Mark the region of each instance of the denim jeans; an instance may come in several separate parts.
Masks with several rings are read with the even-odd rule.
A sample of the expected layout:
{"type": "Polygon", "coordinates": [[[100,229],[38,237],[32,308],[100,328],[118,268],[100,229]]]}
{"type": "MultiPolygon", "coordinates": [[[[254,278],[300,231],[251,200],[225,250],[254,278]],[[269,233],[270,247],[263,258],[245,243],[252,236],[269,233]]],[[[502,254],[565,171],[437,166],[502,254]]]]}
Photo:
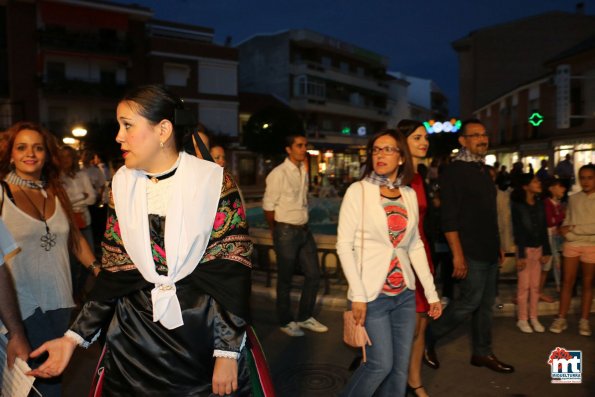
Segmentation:
{"type": "Polygon", "coordinates": [[[431,322],[427,330],[428,345],[433,346],[436,340],[451,331],[471,316],[472,320],[472,355],[484,356],[492,354],[492,325],[493,309],[496,293],[498,273],[498,263],[478,261],[467,258],[468,269],[467,277],[460,282],[459,287],[460,292],[453,302],[449,303],[441,317],[431,322]]]}
{"type": "Polygon", "coordinates": [[[303,321],[311,317],[315,306],[320,280],[320,274],[317,248],[312,234],[307,228],[295,227],[285,224],[276,224],[273,235],[274,245],[277,261],[278,274],[277,285],[277,310],[279,323],[283,326],[294,320],[291,310],[290,295],[292,278],[298,261],[305,278],[299,306],[298,321],[303,321]]]}
{"type": "MultiPolygon", "coordinates": [[[[32,349],[35,349],[45,342],[57,338],[62,337],[68,328],[70,322],[71,312],[71,308],[52,310],[42,313],[38,307],[31,316],[24,320],[24,324],[25,332],[32,349]]],[[[61,397],[61,376],[48,379],[37,378],[34,385],[44,397],[61,397]]],[[[42,364],[47,358],[47,353],[34,360],[30,360],[29,364],[32,368],[36,368],[42,364]]]]}
{"type": "Polygon", "coordinates": [[[354,397],[375,396],[379,397],[388,396],[392,397],[405,395],[408,375],[409,362],[416,321],[415,294],[413,290],[406,289],[396,296],[379,295],[377,299],[368,303],[365,324],[366,330],[373,345],[366,347],[367,361],[358,368],[348,382],[346,387],[340,395],[344,397],[354,397]]]}

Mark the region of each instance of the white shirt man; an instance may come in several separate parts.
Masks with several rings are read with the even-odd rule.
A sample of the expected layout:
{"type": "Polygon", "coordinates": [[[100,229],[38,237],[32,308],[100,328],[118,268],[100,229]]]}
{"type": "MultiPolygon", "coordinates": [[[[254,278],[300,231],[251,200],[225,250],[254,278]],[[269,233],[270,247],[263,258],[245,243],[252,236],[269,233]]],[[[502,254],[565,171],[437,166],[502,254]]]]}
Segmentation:
{"type": "Polygon", "coordinates": [[[307,196],[308,186],[308,177],[304,162],[306,158],[307,141],[304,136],[293,135],[287,137],[285,150],[288,156],[282,164],[273,169],[266,180],[266,188],[263,200],[263,209],[272,234],[277,260],[278,275],[277,286],[277,311],[282,331],[291,336],[303,336],[302,328],[318,332],[325,332],[329,329],[312,317],[320,279],[317,250],[313,237],[307,226],[308,218],[307,196]],[[298,261],[305,278],[300,301],[297,323],[291,312],[290,294],[292,277],[298,261]]]}

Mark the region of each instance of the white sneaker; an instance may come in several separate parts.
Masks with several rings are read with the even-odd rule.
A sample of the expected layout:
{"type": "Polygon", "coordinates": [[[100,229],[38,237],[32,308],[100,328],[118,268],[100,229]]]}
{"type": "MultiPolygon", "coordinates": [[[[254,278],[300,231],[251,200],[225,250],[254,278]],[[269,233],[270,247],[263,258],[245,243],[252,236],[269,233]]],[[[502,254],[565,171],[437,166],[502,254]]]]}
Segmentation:
{"type": "Polygon", "coordinates": [[[311,317],[306,320],[301,322],[298,322],[297,325],[302,328],[321,333],[326,332],[328,331],[328,327],[322,324],[312,317],[311,317]]]}
{"type": "Polygon", "coordinates": [[[539,319],[533,318],[535,319],[530,319],[530,323],[533,328],[535,332],[541,333],[545,331],[545,329],[543,325],[537,320],[539,319]]]}
{"type": "Polygon", "coordinates": [[[533,329],[529,326],[529,324],[527,320],[518,320],[517,322],[517,326],[522,332],[527,333],[533,333],[533,329]]]}
{"type": "Polygon", "coordinates": [[[550,332],[558,334],[567,329],[567,323],[566,319],[557,317],[552,324],[549,329],[550,332]]]}
{"type": "Polygon", "coordinates": [[[293,321],[289,323],[282,327],[280,327],[280,330],[288,335],[293,337],[297,337],[304,336],[304,333],[300,328],[296,322],[293,321]]]}
{"type": "Polygon", "coordinates": [[[588,319],[580,319],[579,322],[579,334],[583,336],[591,336],[592,334],[591,328],[588,319]]]}

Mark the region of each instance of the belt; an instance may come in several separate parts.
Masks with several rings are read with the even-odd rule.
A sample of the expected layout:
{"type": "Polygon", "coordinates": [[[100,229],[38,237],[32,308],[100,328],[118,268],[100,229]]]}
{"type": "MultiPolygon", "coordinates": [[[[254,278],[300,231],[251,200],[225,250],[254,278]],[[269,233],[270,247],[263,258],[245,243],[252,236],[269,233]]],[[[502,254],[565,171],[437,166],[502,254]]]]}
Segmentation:
{"type": "Polygon", "coordinates": [[[280,227],[292,228],[306,230],[308,229],[308,225],[307,223],[302,225],[297,225],[281,222],[276,222],[276,225],[280,227]]]}

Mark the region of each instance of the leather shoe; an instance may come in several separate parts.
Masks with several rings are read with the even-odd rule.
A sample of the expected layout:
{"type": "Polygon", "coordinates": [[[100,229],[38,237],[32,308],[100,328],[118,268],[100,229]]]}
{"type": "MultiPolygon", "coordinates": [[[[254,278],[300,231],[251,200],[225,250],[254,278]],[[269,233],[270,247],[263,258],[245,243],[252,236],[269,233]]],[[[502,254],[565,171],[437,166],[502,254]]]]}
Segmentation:
{"type": "Polygon", "coordinates": [[[514,373],[514,367],[510,365],[504,363],[498,360],[495,355],[491,354],[486,356],[472,356],[470,363],[475,366],[480,367],[486,367],[496,372],[505,373],[514,373]]]}
{"type": "Polygon", "coordinates": [[[423,358],[423,362],[428,366],[433,369],[438,369],[440,366],[435,350],[431,347],[427,347],[424,349],[423,358]]]}

